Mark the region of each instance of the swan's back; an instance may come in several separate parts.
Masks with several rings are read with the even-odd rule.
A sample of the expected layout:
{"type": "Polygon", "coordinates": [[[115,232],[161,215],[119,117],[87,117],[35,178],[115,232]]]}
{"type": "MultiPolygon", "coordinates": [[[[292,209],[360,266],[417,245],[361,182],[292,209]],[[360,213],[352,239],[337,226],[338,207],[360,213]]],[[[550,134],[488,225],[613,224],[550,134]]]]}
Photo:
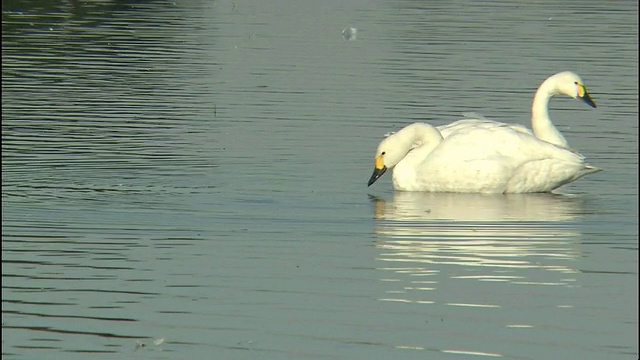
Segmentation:
{"type": "Polygon", "coordinates": [[[487,118],[482,115],[475,113],[465,113],[462,115],[466,118],[449,124],[438,126],[437,129],[441,134],[443,138],[446,138],[459,130],[466,129],[479,129],[477,128],[492,129],[498,127],[506,127],[518,132],[525,134],[533,135],[532,131],[528,129],[524,126],[519,124],[511,124],[503,123],[487,119],[487,118]]]}
{"type": "Polygon", "coordinates": [[[442,141],[417,168],[415,190],[446,192],[480,192],[501,193],[548,192],[588,174],[600,170],[584,163],[584,157],[578,153],[554,145],[538,139],[530,133],[501,123],[482,121],[473,125],[459,126],[442,141]]]}

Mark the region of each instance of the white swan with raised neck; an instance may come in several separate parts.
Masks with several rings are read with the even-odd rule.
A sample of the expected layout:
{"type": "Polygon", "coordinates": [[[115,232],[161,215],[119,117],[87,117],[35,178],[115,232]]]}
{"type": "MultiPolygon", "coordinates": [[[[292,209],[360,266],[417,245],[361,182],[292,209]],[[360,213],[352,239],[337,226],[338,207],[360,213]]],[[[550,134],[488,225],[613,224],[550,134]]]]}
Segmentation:
{"type": "Polygon", "coordinates": [[[564,71],[553,75],[545,80],[540,86],[536,92],[533,101],[531,111],[531,125],[533,132],[520,124],[509,124],[496,122],[475,114],[469,115],[467,119],[460,120],[447,125],[439,126],[438,129],[444,138],[462,127],[473,126],[480,122],[489,122],[511,127],[515,130],[532,134],[534,134],[537,138],[556,145],[569,148],[568,143],[565,138],[554,125],[549,116],[549,103],[551,98],[556,95],[560,94],[581,100],[590,106],[596,109],[596,105],[586,88],[580,76],[570,71],[564,71]]]}

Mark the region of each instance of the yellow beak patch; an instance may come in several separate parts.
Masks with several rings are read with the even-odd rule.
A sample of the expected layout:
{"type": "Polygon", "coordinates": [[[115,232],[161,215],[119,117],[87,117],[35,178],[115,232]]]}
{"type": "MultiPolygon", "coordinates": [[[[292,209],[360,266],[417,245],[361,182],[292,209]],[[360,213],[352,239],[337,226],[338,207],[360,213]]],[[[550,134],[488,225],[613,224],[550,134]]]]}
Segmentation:
{"type": "Polygon", "coordinates": [[[380,155],[376,157],[375,164],[375,168],[378,170],[380,170],[384,168],[384,162],[383,157],[384,156],[380,155]]]}
{"type": "Polygon", "coordinates": [[[583,84],[578,84],[578,96],[581,98],[585,96],[586,90],[583,84]]]}

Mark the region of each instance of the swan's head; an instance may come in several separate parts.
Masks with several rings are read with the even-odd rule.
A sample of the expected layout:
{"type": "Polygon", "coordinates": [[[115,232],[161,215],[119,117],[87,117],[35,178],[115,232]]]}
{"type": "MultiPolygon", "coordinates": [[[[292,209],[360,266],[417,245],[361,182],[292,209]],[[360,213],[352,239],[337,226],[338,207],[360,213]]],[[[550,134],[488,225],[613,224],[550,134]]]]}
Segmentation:
{"type": "Polygon", "coordinates": [[[595,109],[597,107],[587,90],[581,78],[576,74],[570,71],[567,71],[556,74],[546,81],[551,81],[555,86],[555,92],[569,96],[575,99],[579,99],[595,109]]]}
{"type": "Polygon", "coordinates": [[[390,168],[396,165],[402,158],[396,159],[397,155],[396,154],[397,152],[393,150],[389,151],[386,149],[393,149],[387,142],[392,136],[392,135],[381,142],[376,153],[375,162],[375,167],[373,173],[368,182],[368,186],[370,186],[376,181],[390,168]]]}
{"type": "MultiPolygon", "coordinates": [[[[420,146],[423,142],[416,137],[423,131],[433,131],[438,132],[432,127],[425,124],[416,123],[406,127],[395,133],[391,133],[385,134],[386,138],[382,140],[377,149],[375,160],[375,168],[373,173],[368,182],[369,187],[382,176],[388,169],[392,168],[396,165],[413,149],[420,146]]],[[[441,136],[439,134],[434,136],[441,136]]]]}

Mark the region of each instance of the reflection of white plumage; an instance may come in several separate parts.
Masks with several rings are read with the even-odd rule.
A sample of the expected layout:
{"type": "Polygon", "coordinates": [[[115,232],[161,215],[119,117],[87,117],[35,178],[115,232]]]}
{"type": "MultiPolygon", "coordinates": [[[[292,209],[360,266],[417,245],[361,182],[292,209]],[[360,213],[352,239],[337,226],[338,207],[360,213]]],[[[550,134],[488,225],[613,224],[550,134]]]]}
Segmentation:
{"type": "Polygon", "coordinates": [[[376,156],[375,169],[367,185],[373,184],[388,168],[393,168],[393,182],[395,190],[438,192],[489,193],[519,193],[548,192],[590,173],[601,171],[584,163],[584,157],[577,153],[541,140],[530,134],[515,129],[505,124],[485,121],[462,127],[454,131],[445,139],[437,129],[425,123],[414,123],[387,137],[380,143],[376,156]]]}
{"type": "MultiPolygon", "coordinates": [[[[595,108],[597,106],[587,91],[582,79],[576,74],[572,72],[566,71],[555,74],[544,81],[538,89],[533,99],[531,124],[533,132],[537,138],[562,147],[568,147],[568,143],[564,137],[553,124],[549,117],[548,109],[549,101],[554,95],[561,94],[580,100],[595,108]]],[[[482,123],[486,123],[501,124],[499,123],[472,115],[473,119],[466,119],[438,127],[442,137],[446,138],[452,133],[460,129],[468,126],[472,127],[482,123]]],[[[504,124],[515,130],[531,134],[531,130],[519,124],[504,124]]]]}
{"type": "MultiPolygon", "coordinates": [[[[573,221],[577,219],[583,211],[584,197],[550,193],[517,194],[438,193],[398,191],[386,199],[369,195],[375,206],[374,217],[379,220],[388,220],[398,223],[398,228],[412,224],[425,230],[425,224],[444,224],[448,221],[454,221],[449,225],[461,231],[474,232],[480,230],[476,222],[483,222],[485,231],[490,224],[496,224],[495,230],[499,232],[508,223],[516,223],[520,233],[528,231],[541,235],[560,231],[558,226],[548,226],[549,223],[573,221]],[[476,225],[464,227],[472,222],[476,225]]],[[[430,230],[439,231],[438,226],[433,226],[430,230]]],[[[392,224],[387,221],[386,225],[392,224]]]]}

